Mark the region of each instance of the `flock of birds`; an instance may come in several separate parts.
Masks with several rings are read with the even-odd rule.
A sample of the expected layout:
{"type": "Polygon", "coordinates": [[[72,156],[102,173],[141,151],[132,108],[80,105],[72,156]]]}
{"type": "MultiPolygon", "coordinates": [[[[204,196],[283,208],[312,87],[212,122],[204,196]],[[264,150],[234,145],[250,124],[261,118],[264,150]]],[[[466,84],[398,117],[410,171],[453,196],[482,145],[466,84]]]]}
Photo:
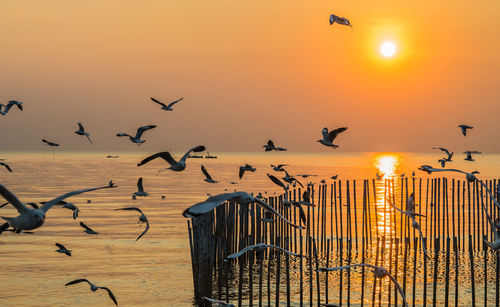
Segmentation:
{"type": "MultiPolygon", "coordinates": [[[[0,195],[8,201],[0,207],[10,204],[20,213],[17,217],[2,217],[6,222],[0,226],[0,234],[5,231],[11,231],[15,233],[26,232],[39,228],[43,225],[48,211],[55,205],[61,206],[73,212],[73,219],[78,219],[79,208],[73,204],[66,202],[66,198],[96,190],[117,188],[113,181],[109,181],[109,185],[72,191],[52,199],[39,206],[35,203],[24,203],[14,194],[4,186],[0,184],[0,195]]],[[[264,215],[263,222],[275,222],[273,216],[296,228],[303,228],[302,224],[306,225],[306,218],[302,206],[315,206],[311,203],[308,189],[302,196],[302,201],[290,201],[285,197],[283,201],[284,206],[290,208],[294,206],[299,208],[299,226],[288,220],[267,203],[261,192],[258,196],[242,191],[222,194],[211,196],[204,201],[191,206],[183,211],[183,216],[190,218],[205,214],[224,204],[229,201],[234,201],[244,206],[254,203],[264,209],[264,215]]],[[[193,152],[201,152],[206,150],[205,146],[200,145],[189,149],[179,160],[174,159],[170,152],[159,152],[145,158],[136,165],[139,167],[159,158],[167,163],[168,167],[159,171],[169,170],[177,172],[185,171],[188,157],[193,152]]],[[[468,181],[478,181],[483,185],[498,209],[500,208],[496,198],[486,185],[476,178],[477,172],[466,172],[455,169],[444,169],[446,164],[451,162],[454,153],[443,147],[436,147],[447,155],[438,160],[443,169],[438,169],[428,165],[422,165],[419,169],[428,173],[448,171],[463,173],[468,181]]],[[[317,175],[310,174],[290,175],[285,168],[286,164],[270,165],[275,172],[285,173],[281,178],[268,173],[268,178],[285,192],[289,190],[290,186],[303,185],[296,177],[308,178],[317,175]]],[[[385,268],[365,263],[359,263],[340,267],[318,268],[319,272],[335,271],[360,267],[367,267],[373,269],[373,274],[378,278],[388,277],[396,286],[406,306],[408,305],[402,289],[398,282],[385,268]]],[[[261,253],[269,248],[298,257],[304,257],[274,245],[260,243],[246,247],[240,251],[226,257],[225,261],[230,261],[250,252],[261,253]]],[[[415,200],[413,192],[407,200],[405,210],[399,208],[389,201],[393,208],[412,221],[412,227],[418,230],[422,239],[422,232],[416,218],[422,215],[415,212],[415,200]]],[[[335,149],[340,146],[333,143],[342,132],[346,131],[348,127],[342,127],[331,130],[323,128],[321,132],[322,138],[316,141],[325,146],[335,149]]],[[[147,125],[138,128],[134,136],[123,132],[116,134],[117,137],[127,137],[132,143],[140,145],[147,141],[142,139],[144,132],[154,129],[157,125],[147,125]]],[[[500,220],[493,222],[484,205],[482,205],[495,236],[494,242],[485,242],[494,250],[500,250],[500,220]]],[[[65,286],[77,284],[84,282],[89,285],[91,291],[106,290],[113,303],[118,305],[117,299],[108,287],[97,286],[85,278],[69,281],[65,286]]],[[[138,224],[146,224],[145,230],[137,237],[136,241],[145,235],[150,227],[148,219],[144,212],[138,207],[125,207],[114,210],[134,211],[140,214],[138,224]]],[[[24,103],[12,99],[6,105],[0,104],[0,114],[4,116],[15,106],[22,112],[24,103]]],[[[150,196],[143,188],[143,180],[141,176],[137,183],[137,191],[132,194],[133,199],[150,196]]],[[[329,19],[330,25],[337,24],[353,27],[349,20],[332,14],[329,19]]],[[[182,98],[166,104],[152,97],[151,101],[161,106],[162,110],[173,111],[173,106],[184,99],[182,98]]],[[[276,146],[270,139],[263,147],[265,152],[276,151],[286,151],[286,148],[276,146]]],[[[92,145],[90,133],[86,131],[82,123],[78,121],[78,129],[74,133],[80,136],[85,136],[92,145]]],[[[255,172],[256,168],[248,164],[239,167],[238,177],[241,180],[246,172],[255,172]]],[[[56,252],[71,256],[72,252],[62,244],[56,243],[56,252]]],[[[209,173],[203,164],[201,170],[205,177],[204,181],[213,184],[217,183],[209,173]]],[[[232,304],[205,297],[203,299],[221,306],[233,306],[232,304]]],[[[90,235],[99,234],[84,223],[80,222],[84,232],[90,235]]],[[[474,161],[472,154],[481,154],[477,151],[466,151],[466,161],[474,161]]],[[[474,127],[466,125],[458,125],[463,135],[467,136],[467,131],[474,127]]],[[[42,142],[51,147],[57,147],[61,145],[43,138],[42,142]]],[[[6,162],[0,161],[0,165],[10,172],[14,171],[6,162]]],[[[429,257],[423,243],[424,256],[429,257]]],[[[333,175],[331,179],[337,179],[338,175],[333,175]]],[[[117,156],[108,156],[108,158],[117,158],[117,156]]],[[[377,174],[377,179],[381,179],[381,175],[377,174]]],[[[238,184],[235,180],[229,184],[238,184]]],[[[307,186],[315,185],[311,181],[307,186]]],[[[325,179],[320,181],[325,184],[325,179]]]]}

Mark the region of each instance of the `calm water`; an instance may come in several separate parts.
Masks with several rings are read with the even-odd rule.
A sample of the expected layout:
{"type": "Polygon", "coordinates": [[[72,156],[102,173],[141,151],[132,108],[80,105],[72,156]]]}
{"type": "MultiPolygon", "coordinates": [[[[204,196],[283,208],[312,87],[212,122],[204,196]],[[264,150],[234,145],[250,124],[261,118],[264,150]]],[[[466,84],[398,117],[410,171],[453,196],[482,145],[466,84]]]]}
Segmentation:
{"type": "MultiPolygon", "coordinates": [[[[344,154],[335,153],[319,154],[262,153],[256,154],[218,154],[219,159],[190,159],[186,170],[180,173],[167,171],[157,175],[157,170],[165,166],[160,160],[141,167],[135,166],[146,154],[119,154],[119,159],[106,159],[107,153],[92,154],[46,153],[31,154],[21,153],[4,153],[0,155],[13,168],[14,174],[0,168],[0,182],[12,191],[24,202],[37,202],[47,200],[71,190],[104,185],[112,178],[119,188],[93,192],[68,199],[81,209],[78,220],[73,220],[71,211],[55,206],[48,212],[45,224],[33,234],[18,234],[4,233],[0,238],[0,257],[2,273],[0,277],[0,306],[57,306],[80,305],[109,305],[111,302],[105,293],[93,293],[83,284],[64,287],[65,282],[78,278],[87,278],[99,285],[110,286],[122,306],[147,305],[176,306],[191,305],[193,289],[186,220],[181,214],[186,207],[205,199],[208,193],[216,194],[236,189],[251,192],[279,193],[279,189],[270,182],[265,173],[273,173],[268,164],[287,163],[290,174],[315,174],[319,176],[300,180],[305,184],[310,181],[318,182],[338,174],[340,179],[372,179],[377,171],[390,176],[409,175],[421,164],[437,165],[436,160],[441,156],[438,152],[431,154],[392,154],[366,153],[344,154]],[[151,224],[149,232],[136,243],[135,239],[144,229],[137,224],[138,215],[133,212],[112,210],[125,206],[138,206],[145,212],[151,224]],[[238,181],[238,166],[245,163],[251,164],[258,169],[256,173],[246,173],[239,185],[230,185],[229,181],[238,181]],[[150,193],[150,197],[132,200],[131,195],[136,189],[136,181],[143,176],[145,190],[150,193]],[[74,252],[72,258],[55,252],[55,242],[61,243],[74,252]],[[204,164],[218,184],[205,183],[199,167],[204,164]],[[79,224],[81,220],[101,234],[94,236],[84,234],[79,224]]],[[[500,155],[479,155],[476,162],[459,161],[459,156],[449,166],[465,170],[480,170],[480,179],[491,179],[500,174],[500,155]]],[[[16,216],[17,212],[9,206],[0,209],[1,216],[16,216]]],[[[427,174],[417,171],[417,177],[429,178],[427,174]]],[[[450,173],[448,177],[463,178],[450,173]]]]}

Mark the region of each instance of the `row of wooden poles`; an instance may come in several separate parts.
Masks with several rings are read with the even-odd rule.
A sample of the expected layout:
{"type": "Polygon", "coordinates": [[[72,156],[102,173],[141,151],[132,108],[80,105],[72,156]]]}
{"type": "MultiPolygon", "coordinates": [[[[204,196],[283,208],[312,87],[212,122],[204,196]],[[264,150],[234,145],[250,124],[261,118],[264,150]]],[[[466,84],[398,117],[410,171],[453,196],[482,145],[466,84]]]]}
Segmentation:
{"type": "MultiPolygon", "coordinates": [[[[499,256],[487,250],[483,240],[493,240],[494,236],[482,208],[483,203],[495,219],[498,215],[490,198],[479,183],[443,178],[426,179],[402,178],[382,181],[364,180],[361,185],[354,181],[337,181],[329,185],[319,185],[318,189],[308,188],[313,206],[304,207],[308,221],[301,230],[278,219],[271,223],[262,221],[264,210],[257,205],[244,206],[231,202],[191,221],[188,226],[193,272],[195,305],[210,306],[201,296],[213,297],[229,302],[237,301],[239,306],[267,305],[310,306],[331,301],[337,304],[371,306],[386,304],[396,306],[402,302],[396,288],[386,279],[376,281],[368,269],[349,270],[326,274],[314,271],[319,267],[339,266],[362,262],[383,266],[401,283],[410,304],[472,306],[482,300],[487,307],[499,303],[499,256]],[[276,245],[306,257],[295,257],[270,250],[261,255],[250,252],[236,261],[224,262],[225,257],[255,243],[264,243],[276,245]],[[417,206],[415,211],[426,216],[417,218],[424,236],[423,243],[408,220],[390,206],[389,201],[404,210],[410,193],[414,193],[417,206]],[[433,260],[427,260],[421,251],[422,243],[426,246],[433,260]],[[476,277],[479,263],[482,268],[480,278],[476,277]],[[467,295],[460,295],[460,284],[467,295]],[[478,296],[480,287],[485,296],[478,296]],[[487,295],[494,288],[494,294],[487,295]]],[[[268,197],[267,202],[282,215],[296,225],[300,225],[298,208],[283,206],[284,195],[268,197]]],[[[297,189],[287,192],[286,198],[291,201],[299,200],[303,190],[297,189]]],[[[496,180],[484,182],[495,192],[496,180]]]]}

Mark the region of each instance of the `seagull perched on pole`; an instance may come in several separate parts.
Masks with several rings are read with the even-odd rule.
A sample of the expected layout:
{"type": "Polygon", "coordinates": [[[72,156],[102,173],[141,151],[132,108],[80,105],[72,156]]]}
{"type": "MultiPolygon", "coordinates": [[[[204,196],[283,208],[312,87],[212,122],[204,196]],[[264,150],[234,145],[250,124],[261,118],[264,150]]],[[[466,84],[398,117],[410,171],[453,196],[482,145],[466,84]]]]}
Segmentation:
{"type": "Polygon", "coordinates": [[[474,127],[463,124],[462,124],[458,126],[460,128],[463,135],[466,136],[467,130],[469,129],[473,129],[474,127]]]}
{"type": "Polygon", "coordinates": [[[105,287],[97,286],[92,283],[86,279],[79,279],[68,282],[64,285],[67,286],[75,284],[82,282],[87,282],[90,286],[90,290],[94,292],[98,290],[98,289],[102,289],[107,291],[110,298],[115,304],[116,305],[118,305],[117,301],[115,297],[109,288],[105,287]]]}
{"type": "Polygon", "coordinates": [[[191,152],[201,152],[205,150],[205,146],[201,145],[194,147],[187,151],[184,155],[179,161],[176,161],[169,152],[160,152],[152,155],[142,160],[137,166],[141,166],[157,158],[161,158],[171,165],[171,166],[163,170],[170,169],[177,172],[182,171],[186,168],[186,161],[191,152]]]}
{"type": "Polygon", "coordinates": [[[177,103],[183,100],[185,98],[181,98],[172,102],[171,102],[167,105],[163,103],[152,97],[150,97],[151,100],[156,103],[162,106],[162,110],[171,111],[173,111],[172,106],[177,103]]]}
{"type": "Polygon", "coordinates": [[[0,226],[0,233],[5,230],[10,226],[16,231],[31,230],[38,228],[43,225],[47,211],[54,205],[67,198],[76,195],[96,190],[109,188],[113,188],[115,186],[106,186],[73,191],[52,199],[39,208],[29,208],[24,204],[11,192],[7,188],[0,184],[0,195],[2,196],[16,208],[20,215],[14,218],[10,217],[1,217],[8,222],[0,226]]]}
{"type": "Polygon", "coordinates": [[[255,172],[256,170],[257,169],[248,164],[243,165],[245,166],[240,166],[239,169],[239,179],[242,179],[243,176],[246,171],[255,172]]]}
{"type": "Polygon", "coordinates": [[[361,263],[359,264],[354,264],[345,266],[325,268],[320,268],[316,271],[323,272],[335,271],[347,269],[354,267],[369,267],[373,269],[373,272],[376,278],[384,278],[388,276],[393,283],[394,283],[403,299],[405,306],[408,306],[405,295],[402,288],[401,287],[394,277],[383,267],[376,266],[368,264],[361,263]]]}
{"type": "Polygon", "coordinates": [[[289,221],[280,214],[273,208],[263,200],[253,196],[246,192],[235,192],[231,193],[225,193],[209,197],[209,198],[202,202],[196,204],[184,210],[183,216],[193,218],[207,213],[212,211],[212,210],[228,201],[235,201],[241,205],[246,206],[253,202],[267,210],[273,213],[285,222],[296,228],[303,229],[303,227],[296,225],[289,221]]]}
{"type": "Polygon", "coordinates": [[[339,17],[333,14],[331,14],[329,18],[329,22],[331,26],[332,25],[335,23],[337,23],[341,25],[344,25],[352,27],[352,26],[350,22],[347,18],[343,17],[339,17]]]}
{"type": "Polygon", "coordinates": [[[141,145],[146,142],[145,140],[141,140],[141,137],[144,132],[148,130],[152,129],[156,127],[156,125],[146,125],[148,126],[143,126],[137,129],[137,131],[135,137],[132,137],[131,135],[124,133],[119,133],[115,136],[122,137],[127,136],[131,142],[136,143],[138,146],[141,145]]]}
{"type": "Polygon", "coordinates": [[[9,165],[4,162],[0,162],[0,166],[3,166],[8,170],[6,171],[13,172],[9,165]]]}
{"type": "Polygon", "coordinates": [[[347,127],[342,127],[333,130],[329,132],[327,128],[323,128],[322,131],[323,139],[316,141],[328,147],[331,147],[335,149],[339,147],[338,145],[333,144],[334,139],[341,133],[347,130],[347,127]]]}
{"type": "Polygon", "coordinates": [[[75,131],[74,133],[78,135],[85,136],[86,136],[90,143],[92,144],[92,142],[90,138],[90,134],[87,132],[85,130],[81,122],[78,122],[78,124],[79,130],[75,131]]]}
{"type": "Polygon", "coordinates": [[[133,210],[139,212],[140,214],[138,223],[141,225],[144,223],[146,223],[146,229],[137,237],[136,241],[138,240],[149,230],[150,226],[148,220],[146,216],[139,208],[135,207],[126,207],[122,208],[114,209],[116,210],[133,210]]]}
{"type": "Polygon", "coordinates": [[[16,105],[22,112],[23,109],[22,102],[20,102],[15,100],[12,100],[8,101],[7,105],[0,104],[0,114],[5,115],[8,113],[12,106],[16,105]],[[3,110],[2,112],[2,108],[3,106],[3,110]]]}
{"type": "Polygon", "coordinates": [[[265,148],[265,152],[272,151],[286,151],[287,149],[275,146],[272,140],[268,140],[267,144],[262,146],[263,147],[265,148]]]}
{"type": "Polygon", "coordinates": [[[463,160],[470,161],[476,161],[472,158],[472,154],[481,154],[481,152],[477,151],[465,151],[464,154],[466,154],[466,158],[463,160]]]}
{"type": "Polygon", "coordinates": [[[204,166],[205,165],[201,165],[201,169],[206,178],[204,180],[205,182],[210,183],[216,183],[218,182],[212,179],[212,178],[204,166]]]}
{"type": "Polygon", "coordinates": [[[240,251],[236,253],[227,256],[224,260],[225,261],[238,258],[246,253],[250,251],[254,251],[258,253],[262,253],[264,251],[268,248],[272,248],[283,252],[293,256],[303,257],[302,255],[291,252],[284,249],[278,246],[269,244],[261,243],[259,243],[254,245],[248,246],[240,251]]]}

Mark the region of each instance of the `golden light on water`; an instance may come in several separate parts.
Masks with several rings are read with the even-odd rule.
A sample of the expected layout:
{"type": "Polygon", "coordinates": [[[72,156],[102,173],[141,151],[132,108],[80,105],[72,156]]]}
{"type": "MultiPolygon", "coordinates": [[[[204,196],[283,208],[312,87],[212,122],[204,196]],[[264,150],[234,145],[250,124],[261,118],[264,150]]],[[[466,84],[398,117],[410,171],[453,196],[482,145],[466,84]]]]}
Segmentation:
{"type": "Polygon", "coordinates": [[[400,154],[381,154],[376,156],[375,156],[373,164],[377,171],[381,179],[377,181],[376,186],[377,196],[376,194],[377,217],[377,230],[379,234],[384,236],[387,238],[394,230],[391,224],[391,208],[387,202],[387,198],[391,197],[391,190],[390,185],[394,184],[394,190],[396,190],[396,186],[399,181],[397,180],[392,181],[391,179],[395,177],[401,160],[400,154]]]}

